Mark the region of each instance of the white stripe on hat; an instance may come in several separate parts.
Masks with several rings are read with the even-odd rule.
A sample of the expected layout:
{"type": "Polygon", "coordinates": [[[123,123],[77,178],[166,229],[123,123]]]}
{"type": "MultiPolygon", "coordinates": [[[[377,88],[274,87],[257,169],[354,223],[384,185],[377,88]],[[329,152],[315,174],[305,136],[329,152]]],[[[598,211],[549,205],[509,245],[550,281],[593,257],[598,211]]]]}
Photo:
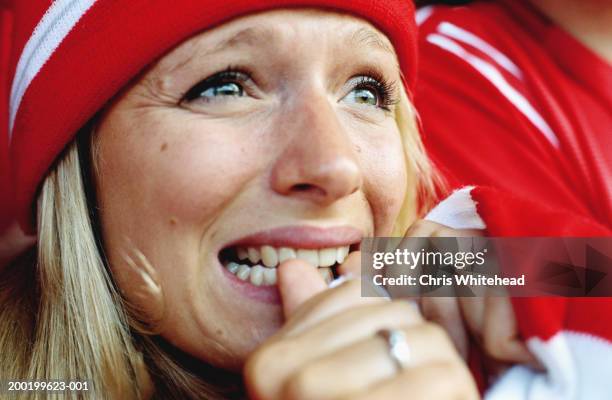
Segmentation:
{"type": "Polygon", "coordinates": [[[97,0],[55,0],[47,10],[42,18],[35,28],[31,36],[27,42],[19,59],[11,89],[9,108],[9,144],[12,138],[12,132],[17,112],[26,90],[56,49],[87,11],[97,0]]]}
{"type": "Polygon", "coordinates": [[[434,8],[434,7],[430,5],[421,8],[417,10],[415,14],[415,18],[417,23],[417,25],[421,25],[433,14],[434,8]]]}

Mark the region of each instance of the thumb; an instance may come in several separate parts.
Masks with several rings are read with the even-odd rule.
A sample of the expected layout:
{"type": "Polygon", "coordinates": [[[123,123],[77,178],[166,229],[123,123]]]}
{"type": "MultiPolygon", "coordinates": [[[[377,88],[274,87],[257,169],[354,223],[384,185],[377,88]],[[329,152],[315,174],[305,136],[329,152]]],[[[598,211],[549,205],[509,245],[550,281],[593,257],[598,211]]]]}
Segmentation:
{"type": "Polygon", "coordinates": [[[281,298],[285,319],[289,318],[299,306],[309,299],[327,288],[326,283],[315,267],[304,261],[297,259],[284,261],[278,268],[278,286],[281,298]]]}

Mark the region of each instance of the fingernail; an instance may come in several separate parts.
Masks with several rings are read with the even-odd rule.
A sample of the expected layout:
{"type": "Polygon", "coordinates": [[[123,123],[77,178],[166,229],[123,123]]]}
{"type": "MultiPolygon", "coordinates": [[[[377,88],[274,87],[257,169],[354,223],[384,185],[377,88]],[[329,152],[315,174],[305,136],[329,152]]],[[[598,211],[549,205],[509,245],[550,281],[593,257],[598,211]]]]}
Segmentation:
{"type": "Polygon", "coordinates": [[[332,289],[350,280],[354,279],[354,275],[350,273],[347,273],[347,274],[339,276],[339,277],[333,280],[328,284],[328,288],[332,289]]]}

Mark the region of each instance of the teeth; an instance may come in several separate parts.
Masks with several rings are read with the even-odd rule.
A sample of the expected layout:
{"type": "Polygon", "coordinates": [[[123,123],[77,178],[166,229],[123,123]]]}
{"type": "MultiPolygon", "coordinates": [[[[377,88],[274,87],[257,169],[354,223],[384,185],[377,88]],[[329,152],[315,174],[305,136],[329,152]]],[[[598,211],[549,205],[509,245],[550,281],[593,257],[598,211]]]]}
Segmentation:
{"type": "Polygon", "coordinates": [[[281,263],[286,260],[291,259],[293,259],[297,257],[296,253],[294,249],[285,247],[281,247],[279,250],[278,255],[279,263],[281,263]]]}
{"type": "Polygon", "coordinates": [[[314,250],[298,249],[297,252],[297,258],[307,262],[308,263],[316,267],[318,266],[319,262],[318,251],[314,250]]]}
{"type": "Polygon", "coordinates": [[[249,257],[248,252],[245,248],[238,247],[237,250],[237,256],[239,260],[244,260],[248,258],[249,257]]]}
{"type": "Polygon", "coordinates": [[[347,246],[342,246],[344,247],[339,247],[335,250],[337,250],[336,260],[339,264],[343,263],[349,252],[349,247],[347,246]]]}
{"type": "Polygon", "coordinates": [[[277,248],[267,245],[259,247],[236,247],[236,255],[239,260],[238,262],[232,261],[227,263],[225,267],[228,271],[236,276],[243,281],[247,281],[256,286],[271,286],[277,284],[277,272],[276,267],[281,263],[287,260],[297,258],[302,260],[318,268],[318,271],[327,283],[333,281],[333,273],[331,267],[337,263],[340,264],[345,261],[350,249],[349,246],[334,247],[318,249],[297,249],[286,247],[277,248]],[[247,259],[252,265],[248,265],[247,259]]]}
{"type": "Polygon", "coordinates": [[[263,278],[264,284],[269,285],[275,285],[277,281],[277,270],[273,268],[264,268],[263,273],[263,278]]]}
{"type": "MultiPolygon", "coordinates": [[[[346,258],[349,252],[349,246],[317,249],[297,249],[286,247],[277,248],[269,245],[265,245],[260,247],[237,247],[236,254],[240,262],[248,259],[250,263],[254,265],[259,264],[268,268],[275,268],[281,263],[290,259],[299,258],[316,267],[330,267],[337,263],[341,264],[346,258]]],[[[229,263],[228,270],[231,265],[237,263],[229,263]]],[[[233,265],[231,268],[236,269],[233,265]]]]}
{"type": "Polygon", "coordinates": [[[227,268],[232,274],[236,274],[240,268],[240,265],[234,262],[230,262],[227,266],[227,268]]]}
{"type": "Polygon", "coordinates": [[[325,281],[326,283],[330,283],[333,279],[333,274],[331,268],[319,268],[318,271],[325,281]]]}
{"type": "Polygon", "coordinates": [[[266,267],[276,267],[278,264],[279,258],[276,249],[270,246],[262,246],[261,249],[261,255],[263,263],[266,267]]]}
{"type": "Polygon", "coordinates": [[[258,249],[257,248],[249,247],[247,251],[248,251],[248,257],[249,261],[254,264],[260,261],[260,253],[258,249]]]}
{"type": "Polygon", "coordinates": [[[329,267],[335,264],[336,263],[337,253],[337,249],[335,248],[330,248],[326,249],[323,249],[319,250],[318,255],[318,262],[320,267],[329,267]]]}
{"type": "Polygon", "coordinates": [[[251,267],[244,264],[241,265],[234,262],[229,262],[226,266],[227,270],[238,277],[240,279],[244,281],[248,281],[252,284],[258,286],[267,286],[276,285],[277,281],[277,272],[275,268],[268,268],[258,264],[251,267]]]}
{"type": "Polygon", "coordinates": [[[236,275],[237,277],[242,280],[246,280],[249,276],[251,271],[251,268],[246,265],[241,265],[236,273],[236,275]]]}
{"type": "Polygon", "coordinates": [[[264,269],[265,268],[260,265],[256,265],[251,268],[250,275],[250,281],[253,285],[260,286],[263,282],[263,275],[264,269]]]}

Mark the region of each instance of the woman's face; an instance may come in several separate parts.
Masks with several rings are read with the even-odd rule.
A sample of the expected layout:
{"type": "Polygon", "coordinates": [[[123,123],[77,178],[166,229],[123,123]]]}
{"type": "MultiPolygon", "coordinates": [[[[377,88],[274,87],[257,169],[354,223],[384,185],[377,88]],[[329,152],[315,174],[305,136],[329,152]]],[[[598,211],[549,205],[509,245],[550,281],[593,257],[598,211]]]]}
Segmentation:
{"type": "Polygon", "coordinates": [[[113,103],[103,117],[97,132],[97,190],[105,246],[115,278],[125,297],[156,322],[161,335],[177,347],[201,359],[223,368],[238,368],[248,353],[282,324],[282,313],[274,281],[278,259],[297,256],[318,265],[323,275],[329,274],[329,265],[343,259],[349,247],[365,236],[389,235],[407,192],[407,171],[400,136],[393,112],[401,85],[396,55],[388,39],[366,21],[339,14],[306,10],[281,10],[243,17],[196,36],[163,57],[113,103]],[[144,273],[146,263],[138,254],[144,255],[151,267],[144,273]]]}

